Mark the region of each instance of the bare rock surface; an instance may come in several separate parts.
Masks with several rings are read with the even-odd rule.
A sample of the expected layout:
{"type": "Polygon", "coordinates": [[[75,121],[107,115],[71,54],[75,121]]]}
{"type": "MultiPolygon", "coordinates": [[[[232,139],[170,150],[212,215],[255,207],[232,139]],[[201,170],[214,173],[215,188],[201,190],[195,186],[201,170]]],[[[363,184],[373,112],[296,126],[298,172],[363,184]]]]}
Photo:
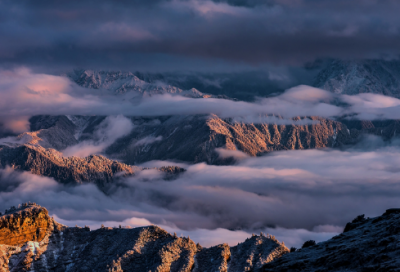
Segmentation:
{"type": "Polygon", "coordinates": [[[14,169],[28,171],[34,174],[51,177],[62,183],[72,183],[93,182],[99,185],[103,185],[112,181],[116,174],[122,173],[125,175],[133,175],[133,168],[117,161],[110,160],[102,156],[92,155],[86,158],[72,157],[63,157],[61,153],[53,149],[46,149],[42,147],[26,144],[15,147],[0,146],[0,165],[4,167],[9,166],[13,167],[14,169]]]}
{"type": "Polygon", "coordinates": [[[362,215],[357,217],[350,223],[348,223],[343,233],[327,241],[319,243],[315,245],[295,251],[265,265],[263,271],[267,272],[272,271],[276,272],[283,271],[289,272],[302,271],[358,271],[362,272],[373,271],[391,272],[400,271],[400,246],[398,242],[400,238],[400,209],[389,210],[381,216],[373,218],[366,218],[362,215]]]}
{"type": "Polygon", "coordinates": [[[220,118],[214,115],[210,116],[187,116],[156,118],[149,120],[137,118],[132,120],[137,127],[129,136],[121,138],[108,148],[106,152],[115,156],[127,163],[132,164],[153,160],[177,160],[193,162],[206,162],[210,164],[229,163],[223,160],[216,151],[217,148],[241,151],[250,156],[256,156],[268,152],[280,150],[304,149],[332,147],[355,143],[359,134],[351,134],[346,125],[340,122],[316,117],[298,119],[309,124],[299,125],[293,120],[293,124],[286,125],[270,124],[248,124],[220,118]]]}
{"type": "MultiPolygon", "coordinates": [[[[106,271],[221,271],[257,271],[260,266],[289,251],[286,247],[271,237],[262,236],[254,236],[235,247],[231,248],[225,244],[207,249],[195,244],[191,239],[172,235],[157,226],[152,226],[136,228],[102,228],[91,232],[89,227],[67,227],[59,224],[49,217],[45,208],[36,205],[24,207],[11,211],[15,213],[4,215],[0,220],[8,220],[21,214],[25,215],[24,220],[35,218],[37,223],[36,228],[41,229],[39,225],[44,224],[48,225],[44,235],[33,237],[32,241],[27,241],[22,245],[20,241],[6,245],[0,245],[0,271],[106,271]]],[[[8,225],[2,225],[0,231],[8,231],[8,225]]]]}
{"type": "Polygon", "coordinates": [[[46,209],[35,205],[30,205],[24,204],[24,206],[15,210],[7,211],[5,215],[0,218],[0,244],[9,245],[22,245],[29,241],[38,241],[43,239],[50,225],[50,218],[46,209]]]}
{"type": "MultiPolygon", "coordinates": [[[[295,117],[290,124],[252,124],[237,122],[233,120],[220,118],[216,115],[208,116],[191,115],[189,116],[139,117],[130,117],[135,128],[130,134],[118,139],[104,150],[105,155],[115,158],[132,165],[152,160],[174,160],[192,162],[206,162],[210,164],[230,163],[231,159],[227,158],[222,158],[216,149],[238,150],[250,156],[256,156],[270,151],[349,146],[358,143],[363,136],[372,134],[380,137],[384,140],[389,140],[398,135],[400,130],[400,120],[372,121],[363,121],[343,119],[337,121],[318,117],[295,117]]],[[[31,119],[33,129],[40,128],[40,130],[27,133],[33,138],[26,142],[32,145],[54,148],[60,151],[66,147],[85,140],[90,140],[97,127],[105,118],[101,116],[72,116],[64,117],[38,116],[31,119]],[[74,137],[72,141],[55,140],[50,139],[63,139],[61,135],[69,135],[67,139],[74,137]]],[[[27,137],[26,133],[19,137],[27,137]]]]}

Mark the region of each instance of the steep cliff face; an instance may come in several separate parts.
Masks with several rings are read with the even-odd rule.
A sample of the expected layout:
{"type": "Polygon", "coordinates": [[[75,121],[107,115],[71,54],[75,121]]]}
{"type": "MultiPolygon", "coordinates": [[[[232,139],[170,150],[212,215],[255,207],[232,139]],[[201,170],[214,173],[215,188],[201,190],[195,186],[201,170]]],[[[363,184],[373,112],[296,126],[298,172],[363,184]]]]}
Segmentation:
{"type": "Polygon", "coordinates": [[[45,249],[45,246],[49,238],[55,230],[59,230],[66,227],[57,223],[50,217],[46,209],[35,204],[29,204],[25,203],[17,208],[13,207],[0,217],[0,272],[13,271],[31,271],[31,264],[37,260],[45,249]]]}
{"type": "MultiPolygon", "coordinates": [[[[195,244],[191,239],[178,237],[170,234],[158,227],[153,226],[130,229],[124,228],[104,228],[92,231],[88,228],[69,228],[59,224],[47,216],[40,216],[43,211],[47,215],[45,208],[29,206],[20,211],[35,218],[38,223],[48,225],[45,235],[23,244],[0,245],[0,263],[2,271],[147,271],[230,271],[234,272],[245,271],[255,271],[264,264],[288,252],[287,248],[271,237],[261,236],[254,236],[238,246],[231,248],[225,244],[208,249],[195,244]]],[[[8,226],[2,225],[1,230],[8,230],[8,226]]]]}
{"type": "Polygon", "coordinates": [[[22,245],[29,241],[41,241],[45,236],[51,224],[51,220],[46,209],[41,207],[35,206],[24,206],[23,208],[18,210],[6,213],[4,216],[0,217],[0,244],[7,245],[22,245]]]}
{"type": "MultiPolygon", "coordinates": [[[[229,163],[229,159],[221,159],[216,149],[221,148],[241,151],[251,156],[255,156],[268,152],[280,150],[306,149],[330,147],[338,147],[358,143],[363,135],[374,134],[387,141],[399,134],[400,124],[399,120],[373,121],[363,121],[343,119],[338,121],[315,117],[296,117],[291,124],[248,124],[220,118],[216,116],[206,116],[192,115],[190,116],[170,116],[146,118],[142,117],[134,117],[130,118],[135,127],[129,135],[123,136],[108,146],[104,152],[107,155],[132,165],[152,160],[177,160],[191,162],[206,162],[210,164],[229,163]]],[[[38,127],[38,131],[31,132],[18,136],[30,146],[39,147],[54,148],[60,151],[83,140],[90,140],[95,133],[97,127],[106,117],[94,117],[74,116],[64,117],[39,116],[31,119],[33,129],[38,127]],[[74,140],[63,140],[63,135],[70,135],[65,138],[74,140]]]]}
{"type": "Polygon", "coordinates": [[[388,272],[400,271],[400,246],[398,242],[400,238],[400,209],[394,209],[387,212],[381,216],[373,218],[364,218],[364,216],[359,216],[346,226],[345,232],[327,241],[319,243],[313,246],[304,248],[296,251],[265,265],[263,271],[267,272],[292,271],[372,271],[383,271],[388,272]]]}
{"type": "Polygon", "coordinates": [[[234,123],[216,118],[210,119],[207,123],[210,129],[214,134],[223,135],[228,149],[235,149],[234,147],[252,156],[265,152],[280,150],[307,149],[313,148],[332,147],[338,144],[351,143],[352,137],[347,131],[347,127],[336,121],[315,117],[301,119],[311,122],[315,120],[315,124],[305,125],[296,125],[294,121],[292,125],[262,124],[252,124],[234,123]]]}
{"type": "Polygon", "coordinates": [[[239,150],[251,156],[255,156],[267,152],[279,150],[306,149],[315,148],[332,147],[355,143],[358,139],[359,134],[352,134],[344,123],[316,117],[303,118],[302,122],[310,123],[305,125],[297,125],[295,121],[289,125],[265,124],[246,124],[222,119],[215,115],[210,117],[202,116],[170,117],[162,119],[152,119],[159,121],[153,123],[148,120],[134,119],[136,129],[128,136],[120,139],[106,150],[107,154],[112,154],[127,163],[132,164],[156,159],[161,160],[169,160],[173,159],[194,162],[206,162],[210,164],[222,163],[215,149],[220,148],[231,150],[239,150]]]}
{"type": "Polygon", "coordinates": [[[11,166],[15,169],[29,171],[34,174],[51,177],[63,183],[72,183],[93,182],[99,185],[103,185],[107,183],[112,182],[115,175],[122,172],[125,175],[133,175],[132,167],[119,162],[110,160],[102,156],[93,155],[85,158],[71,157],[63,157],[61,153],[53,149],[46,149],[40,146],[26,145],[21,145],[16,147],[0,146],[0,165],[4,167],[11,166]]]}

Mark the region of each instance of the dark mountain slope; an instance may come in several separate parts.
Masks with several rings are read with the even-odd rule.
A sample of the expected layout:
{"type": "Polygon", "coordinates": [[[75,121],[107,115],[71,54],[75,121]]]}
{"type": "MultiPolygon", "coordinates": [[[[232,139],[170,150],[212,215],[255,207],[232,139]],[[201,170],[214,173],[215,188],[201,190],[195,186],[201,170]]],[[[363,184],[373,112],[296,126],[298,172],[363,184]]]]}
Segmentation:
{"type": "Polygon", "coordinates": [[[321,242],[316,245],[298,250],[264,266],[262,271],[266,272],[293,271],[366,271],[374,271],[391,272],[400,271],[400,245],[398,242],[400,238],[400,209],[389,210],[381,216],[367,219],[362,216],[357,217],[352,223],[348,223],[343,233],[325,242],[321,242]]]}

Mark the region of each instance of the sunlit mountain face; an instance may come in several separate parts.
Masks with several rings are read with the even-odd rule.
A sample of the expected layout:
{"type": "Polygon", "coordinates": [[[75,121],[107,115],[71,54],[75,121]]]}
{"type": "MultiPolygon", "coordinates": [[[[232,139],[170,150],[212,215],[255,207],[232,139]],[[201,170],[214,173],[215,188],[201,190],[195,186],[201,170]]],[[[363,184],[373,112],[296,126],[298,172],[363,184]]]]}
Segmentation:
{"type": "Polygon", "coordinates": [[[399,238],[400,206],[400,116],[399,3],[395,1],[232,0],[80,1],[6,1],[0,1],[0,262],[1,271],[291,271],[397,271],[400,260],[396,243],[399,238]]]}

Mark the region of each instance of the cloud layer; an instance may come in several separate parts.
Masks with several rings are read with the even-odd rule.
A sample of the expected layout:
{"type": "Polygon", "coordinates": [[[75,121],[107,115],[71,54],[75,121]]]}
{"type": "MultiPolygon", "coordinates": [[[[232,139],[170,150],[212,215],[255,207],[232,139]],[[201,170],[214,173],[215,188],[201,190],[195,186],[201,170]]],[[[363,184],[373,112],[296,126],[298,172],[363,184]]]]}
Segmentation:
{"type": "Polygon", "coordinates": [[[291,64],[314,60],[319,57],[363,58],[367,57],[398,56],[400,47],[399,30],[400,20],[397,13],[400,7],[398,1],[389,0],[379,1],[374,0],[362,1],[300,0],[296,1],[274,0],[269,1],[247,0],[166,0],[148,1],[144,0],[128,1],[93,0],[71,1],[65,3],[43,0],[35,1],[35,5],[28,1],[15,1],[7,0],[0,3],[0,35],[3,39],[0,48],[0,62],[6,64],[18,64],[53,67],[82,67],[139,69],[143,70],[158,69],[180,70],[205,68],[210,69],[220,66],[230,70],[232,66],[258,65],[268,62],[291,64]]]}
{"type": "MultiPolygon", "coordinates": [[[[336,233],[357,215],[376,216],[382,214],[386,209],[399,206],[398,194],[400,193],[399,181],[400,149],[398,142],[393,142],[391,146],[382,142],[366,152],[359,147],[349,150],[331,150],[283,151],[256,158],[241,158],[234,166],[212,166],[204,164],[186,165],[187,171],[174,180],[166,182],[158,171],[148,170],[140,172],[134,177],[120,180],[107,188],[107,196],[91,184],[72,187],[64,186],[51,179],[26,173],[18,173],[10,169],[0,170],[0,210],[23,202],[34,201],[48,208],[50,213],[71,224],[81,221],[97,226],[103,222],[111,224],[142,224],[155,223],[178,233],[182,232],[194,237],[210,230],[210,234],[224,233],[232,241],[241,240],[246,233],[263,231],[276,235],[287,243],[298,246],[305,239],[328,237],[336,233]]],[[[146,163],[146,167],[165,165],[171,165],[171,162],[146,163]]],[[[211,238],[205,243],[209,245],[215,243],[218,239],[213,242],[211,238]]]]}
{"type": "MultiPolygon", "coordinates": [[[[93,154],[98,154],[102,152],[109,146],[114,143],[117,139],[127,135],[131,132],[134,126],[130,120],[123,116],[119,115],[117,116],[109,116],[97,126],[93,134],[93,139],[83,141],[76,145],[69,147],[62,151],[63,155],[68,157],[73,156],[82,157],[86,157],[93,154]]],[[[0,141],[1,144],[1,138],[0,141]]]]}
{"type": "Polygon", "coordinates": [[[0,93],[2,98],[0,102],[0,123],[4,124],[5,128],[17,132],[27,131],[29,117],[35,115],[103,115],[148,116],[208,114],[215,114],[222,118],[231,118],[240,122],[255,123],[276,123],[280,124],[299,123],[303,124],[312,122],[308,120],[293,121],[289,119],[299,116],[317,116],[329,118],[346,115],[359,119],[400,119],[400,99],[374,94],[361,94],[352,96],[335,94],[319,89],[308,86],[302,85],[289,89],[279,96],[267,98],[260,98],[254,102],[235,101],[215,98],[197,99],[167,94],[148,97],[140,97],[130,92],[117,96],[104,90],[96,90],[83,88],[78,86],[65,77],[45,74],[35,74],[26,69],[0,70],[0,93]],[[270,115],[277,115],[279,118],[270,115]]]}

